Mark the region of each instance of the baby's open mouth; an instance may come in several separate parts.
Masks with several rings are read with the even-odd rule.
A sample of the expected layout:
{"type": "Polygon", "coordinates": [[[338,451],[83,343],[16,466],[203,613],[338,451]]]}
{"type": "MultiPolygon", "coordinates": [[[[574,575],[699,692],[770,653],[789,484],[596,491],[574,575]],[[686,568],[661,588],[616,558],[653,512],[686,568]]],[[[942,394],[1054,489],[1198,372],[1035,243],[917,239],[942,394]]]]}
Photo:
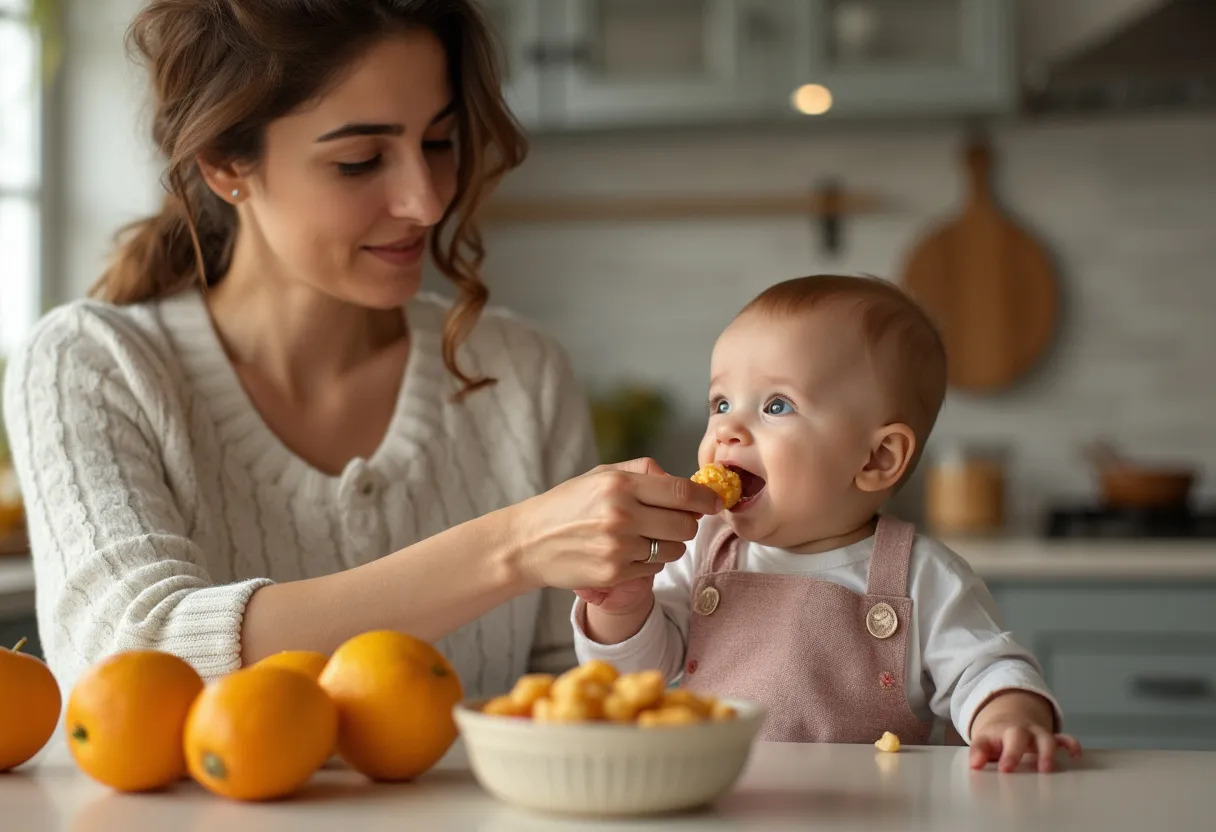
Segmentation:
{"type": "Polygon", "coordinates": [[[736,465],[731,464],[725,466],[740,477],[741,489],[741,496],[739,500],[731,510],[738,511],[755,499],[763,490],[766,484],[765,480],[761,477],[736,465]]]}

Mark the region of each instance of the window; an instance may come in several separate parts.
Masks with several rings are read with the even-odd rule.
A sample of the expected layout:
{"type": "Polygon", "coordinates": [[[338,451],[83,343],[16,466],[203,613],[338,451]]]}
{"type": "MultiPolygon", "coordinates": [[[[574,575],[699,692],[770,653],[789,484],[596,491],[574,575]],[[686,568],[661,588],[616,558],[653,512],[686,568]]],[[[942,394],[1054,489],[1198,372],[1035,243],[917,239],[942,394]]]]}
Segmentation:
{"type": "Polygon", "coordinates": [[[0,0],[0,357],[9,354],[24,338],[40,312],[41,284],[40,274],[41,142],[41,74],[37,33],[29,22],[29,0],[0,0]]]}

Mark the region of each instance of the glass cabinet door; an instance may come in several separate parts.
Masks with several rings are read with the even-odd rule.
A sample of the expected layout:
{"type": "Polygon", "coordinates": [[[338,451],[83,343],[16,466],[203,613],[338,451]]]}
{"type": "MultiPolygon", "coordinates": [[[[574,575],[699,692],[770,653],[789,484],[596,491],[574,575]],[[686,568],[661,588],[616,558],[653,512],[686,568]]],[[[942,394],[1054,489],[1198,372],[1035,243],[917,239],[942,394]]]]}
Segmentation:
{"type": "Polygon", "coordinates": [[[987,112],[1013,105],[1016,79],[1012,62],[1012,6],[1008,0],[812,0],[805,80],[830,89],[835,112],[896,114],[970,109],[987,112]]]}
{"type": "Polygon", "coordinates": [[[863,69],[868,67],[915,68],[966,68],[967,59],[962,29],[965,12],[965,0],[826,0],[826,64],[834,69],[863,69]]]}
{"type": "Polygon", "coordinates": [[[560,0],[556,2],[564,11],[562,28],[566,59],[560,70],[563,119],[574,126],[625,120],[642,125],[694,120],[699,116],[721,118],[760,112],[782,100],[793,77],[796,37],[789,23],[798,17],[797,0],[560,0]]]}

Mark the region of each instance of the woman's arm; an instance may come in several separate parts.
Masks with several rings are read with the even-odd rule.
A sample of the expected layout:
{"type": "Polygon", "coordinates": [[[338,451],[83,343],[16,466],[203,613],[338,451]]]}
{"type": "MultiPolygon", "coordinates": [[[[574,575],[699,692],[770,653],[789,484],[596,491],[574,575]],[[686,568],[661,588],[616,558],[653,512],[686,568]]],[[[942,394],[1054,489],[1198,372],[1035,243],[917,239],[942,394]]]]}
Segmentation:
{"type": "Polygon", "coordinates": [[[535,587],[524,580],[511,510],[501,510],[455,527],[375,561],[332,575],[260,587],[249,600],[240,634],[242,660],[247,664],[283,649],[306,649],[330,652],[352,635],[372,629],[397,629],[429,641],[436,640],[512,598],[535,587]]]}
{"type": "Polygon", "coordinates": [[[250,598],[242,632],[242,655],[247,663],[284,648],[331,650],[347,637],[371,628],[400,629],[427,640],[435,640],[519,594],[548,586],[569,589],[587,586],[607,586],[658,572],[683,552],[683,542],[695,536],[698,516],[716,510],[715,493],[684,478],[648,473],[655,465],[649,459],[603,466],[526,501],[460,525],[373,562],[335,575],[262,587],[250,598]],[[651,537],[664,541],[662,559],[645,565],[651,537]]]}

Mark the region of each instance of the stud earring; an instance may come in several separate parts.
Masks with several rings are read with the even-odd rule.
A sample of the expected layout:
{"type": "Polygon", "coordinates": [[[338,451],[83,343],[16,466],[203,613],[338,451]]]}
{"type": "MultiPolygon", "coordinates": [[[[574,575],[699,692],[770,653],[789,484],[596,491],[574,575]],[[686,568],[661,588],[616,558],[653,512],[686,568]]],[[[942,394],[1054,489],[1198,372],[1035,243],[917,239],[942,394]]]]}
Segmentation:
{"type": "Polygon", "coordinates": [[[231,193],[232,198],[235,199],[239,198],[240,194],[239,188],[234,188],[231,193]]]}

